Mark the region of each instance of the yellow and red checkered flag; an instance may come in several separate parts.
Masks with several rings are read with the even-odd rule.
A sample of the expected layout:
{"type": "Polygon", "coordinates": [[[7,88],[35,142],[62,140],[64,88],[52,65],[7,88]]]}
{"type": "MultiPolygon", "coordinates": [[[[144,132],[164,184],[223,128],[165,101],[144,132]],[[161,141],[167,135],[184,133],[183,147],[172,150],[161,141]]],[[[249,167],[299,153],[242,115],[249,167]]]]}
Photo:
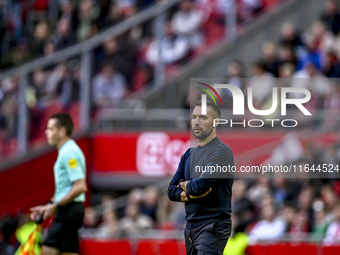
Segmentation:
{"type": "Polygon", "coordinates": [[[27,234],[29,234],[27,241],[23,243],[21,243],[21,245],[16,252],[15,255],[40,255],[41,248],[40,247],[39,243],[41,240],[42,235],[41,234],[41,225],[39,224],[33,224],[34,228],[33,232],[32,232],[28,230],[28,228],[32,229],[32,224],[31,226],[27,226],[26,229],[19,229],[16,231],[22,231],[26,233],[19,233],[22,235],[26,235],[26,239],[27,238],[27,234]]]}

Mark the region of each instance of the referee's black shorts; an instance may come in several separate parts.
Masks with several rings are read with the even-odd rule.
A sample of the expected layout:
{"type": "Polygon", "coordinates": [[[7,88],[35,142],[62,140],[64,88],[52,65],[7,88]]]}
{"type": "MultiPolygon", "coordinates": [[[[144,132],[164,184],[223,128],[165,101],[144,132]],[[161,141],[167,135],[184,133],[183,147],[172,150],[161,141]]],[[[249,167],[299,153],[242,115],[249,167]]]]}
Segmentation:
{"type": "Polygon", "coordinates": [[[82,227],[84,216],[85,209],[83,203],[77,202],[72,202],[64,206],[58,208],[56,214],[55,218],[51,226],[48,231],[47,237],[42,244],[46,246],[58,249],[61,253],[66,252],[75,253],[79,253],[79,241],[78,230],[82,227]]]}
{"type": "Polygon", "coordinates": [[[225,221],[216,221],[205,224],[196,228],[191,229],[185,228],[184,233],[185,237],[185,241],[186,251],[187,255],[223,255],[224,249],[231,234],[231,220],[225,221]]]}

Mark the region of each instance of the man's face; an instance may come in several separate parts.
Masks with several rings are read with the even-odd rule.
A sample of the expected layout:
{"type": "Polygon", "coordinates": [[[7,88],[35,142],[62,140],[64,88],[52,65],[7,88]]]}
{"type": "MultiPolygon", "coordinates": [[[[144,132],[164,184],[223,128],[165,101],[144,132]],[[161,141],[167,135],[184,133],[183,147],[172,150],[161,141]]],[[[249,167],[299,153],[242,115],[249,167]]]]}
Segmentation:
{"type": "Polygon", "coordinates": [[[202,115],[201,112],[201,106],[196,106],[193,111],[191,121],[192,130],[195,137],[199,140],[203,140],[207,138],[213,131],[214,130],[213,123],[215,118],[218,118],[216,113],[215,113],[211,107],[207,106],[207,115],[202,115]]]}
{"type": "Polygon", "coordinates": [[[111,78],[114,74],[114,69],[110,66],[105,66],[103,69],[103,73],[107,78],[111,78]]]}
{"type": "Polygon", "coordinates": [[[47,127],[45,131],[45,136],[46,134],[47,141],[49,145],[56,146],[59,142],[60,141],[61,129],[57,127],[57,120],[55,119],[49,119],[48,122],[47,127]]]}

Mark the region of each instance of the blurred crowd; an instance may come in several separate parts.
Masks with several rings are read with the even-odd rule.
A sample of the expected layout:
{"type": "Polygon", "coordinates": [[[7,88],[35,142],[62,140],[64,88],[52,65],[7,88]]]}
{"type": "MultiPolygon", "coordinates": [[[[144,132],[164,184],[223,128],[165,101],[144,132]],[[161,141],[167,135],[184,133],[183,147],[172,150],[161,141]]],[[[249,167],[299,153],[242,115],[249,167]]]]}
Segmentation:
{"type": "MultiPolygon", "coordinates": [[[[340,182],[338,170],[331,173],[317,174],[312,174],[313,178],[305,178],[285,179],[275,175],[273,179],[267,178],[254,180],[239,179],[235,181],[233,188],[233,226],[235,232],[241,231],[249,234],[250,242],[254,243],[261,240],[280,240],[321,242],[325,245],[331,245],[340,241],[340,233],[338,229],[340,222],[340,182]]],[[[330,164],[339,167],[340,159],[340,143],[333,143],[321,146],[314,143],[306,144],[306,151],[303,157],[295,164],[300,165],[307,164],[317,166],[321,164],[330,164]]]]}
{"type": "Polygon", "coordinates": [[[0,52],[2,68],[20,64],[36,57],[45,55],[49,55],[59,50],[92,37],[101,31],[120,22],[153,5],[157,1],[151,0],[136,1],[134,0],[127,1],[93,0],[32,0],[24,1],[20,0],[8,1],[5,0],[0,2],[1,16],[1,28],[0,35],[1,47],[0,52]]]}
{"type": "MultiPolygon", "coordinates": [[[[153,5],[164,0],[144,0],[140,1],[132,0],[31,0],[24,1],[20,0],[2,0],[0,4],[0,18],[1,22],[0,35],[1,46],[0,50],[1,68],[17,65],[36,57],[44,55],[49,55],[59,50],[92,37],[101,31],[120,22],[153,5]]],[[[224,0],[211,1],[203,0],[196,1],[184,1],[177,10],[173,10],[176,14],[171,21],[174,31],[178,35],[191,37],[189,40],[191,45],[197,46],[201,43],[197,33],[205,21],[211,17],[218,22],[223,23],[230,3],[224,0]],[[194,9],[189,2],[194,2],[194,9]],[[187,26],[182,25],[184,20],[187,26]]],[[[237,4],[237,17],[240,22],[251,20],[265,5],[264,0],[239,0],[237,4]]],[[[141,31],[137,29],[132,33],[135,38],[140,36],[141,31]]],[[[150,35],[150,28],[144,27],[142,33],[150,35]]]]}
{"type": "MultiPolygon", "coordinates": [[[[229,84],[235,85],[244,91],[245,96],[249,87],[253,89],[252,101],[255,109],[261,110],[270,109],[272,102],[272,88],[277,87],[280,98],[280,87],[307,88],[311,93],[311,99],[303,105],[313,114],[318,112],[315,110],[340,110],[340,63],[340,38],[339,34],[340,26],[340,16],[339,7],[336,1],[329,0],[326,5],[318,20],[313,23],[306,31],[298,31],[293,23],[288,22],[283,24],[281,28],[281,34],[278,41],[268,41],[263,44],[261,49],[262,54],[261,58],[253,62],[251,66],[245,66],[242,62],[235,60],[228,64],[224,77],[227,78],[229,84]]],[[[222,98],[223,106],[231,109],[233,104],[232,95],[228,89],[220,89],[219,94],[222,98]]],[[[200,96],[193,96],[197,91],[190,91],[183,105],[188,108],[190,104],[190,100],[196,101],[200,96]]],[[[280,113],[278,112],[271,117],[279,117],[280,113]]],[[[298,95],[292,95],[292,97],[298,97],[298,95]]]]}
{"type": "MultiPolygon", "coordinates": [[[[182,65],[203,52],[224,37],[226,13],[229,7],[228,1],[184,0],[167,13],[164,27],[160,28],[163,32],[162,38],[158,41],[155,36],[156,26],[152,20],[145,22],[116,37],[108,37],[103,44],[93,50],[91,70],[92,74],[91,91],[92,101],[91,108],[95,119],[96,109],[115,107],[131,93],[154,83],[154,69],[161,61],[165,66],[165,72],[169,76],[178,71],[182,65]],[[162,55],[158,55],[158,48],[162,49],[162,55]]],[[[51,1],[41,0],[23,1],[0,1],[1,28],[0,33],[1,44],[0,63],[1,69],[18,65],[40,56],[46,56],[94,36],[99,32],[115,25],[162,0],[125,1],[95,0],[57,0],[51,1]]],[[[29,138],[33,145],[42,140],[46,121],[51,112],[64,111],[69,112],[79,127],[79,102],[81,87],[81,60],[79,56],[60,63],[44,68],[38,68],[29,75],[26,96],[29,124],[29,138]]],[[[0,157],[14,154],[17,147],[19,86],[22,81],[20,76],[0,80],[0,157]]],[[[260,0],[239,0],[236,7],[236,16],[239,26],[250,20],[267,8],[281,0],[264,1],[260,0]]]]}

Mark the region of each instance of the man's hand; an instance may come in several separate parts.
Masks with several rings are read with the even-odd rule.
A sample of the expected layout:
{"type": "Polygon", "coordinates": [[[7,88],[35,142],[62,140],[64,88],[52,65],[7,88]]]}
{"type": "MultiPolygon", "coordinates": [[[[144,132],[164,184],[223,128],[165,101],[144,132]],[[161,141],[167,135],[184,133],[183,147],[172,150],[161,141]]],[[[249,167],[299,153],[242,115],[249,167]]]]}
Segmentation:
{"type": "MultiPolygon", "coordinates": [[[[198,196],[189,195],[190,197],[190,199],[196,199],[204,197],[209,194],[212,190],[212,188],[211,188],[203,194],[198,196]]],[[[187,192],[183,191],[181,194],[181,200],[182,202],[186,202],[189,201],[189,200],[186,195],[185,193],[187,192]]]]}
{"type": "Polygon", "coordinates": [[[54,204],[43,205],[45,206],[39,206],[31,208],[30,209],[31,213],[32,212],[30,216],[33,221],[36,221],[43,212],[44,216],[43,214],[43,220],[45,220],[50,217],[54,215],[56,213],[57,209],[57,204],[53,203],[54,204]]]}
{"type": "Polygon", "coordinates": [[[39,219],[40,215],[39,210],[43,207],[45,206],[35,206],[37,207],[30,208],[31,213],[30,216],[31,220],[36,222],[39,219]]]}
{"type": "Polygon", "coordinates": [[[187,192],[186,187],[186,186],[189,181],[182,181],[181,183],[180,181],[179,188],[180,188],[185,192],[187,192]]]}

